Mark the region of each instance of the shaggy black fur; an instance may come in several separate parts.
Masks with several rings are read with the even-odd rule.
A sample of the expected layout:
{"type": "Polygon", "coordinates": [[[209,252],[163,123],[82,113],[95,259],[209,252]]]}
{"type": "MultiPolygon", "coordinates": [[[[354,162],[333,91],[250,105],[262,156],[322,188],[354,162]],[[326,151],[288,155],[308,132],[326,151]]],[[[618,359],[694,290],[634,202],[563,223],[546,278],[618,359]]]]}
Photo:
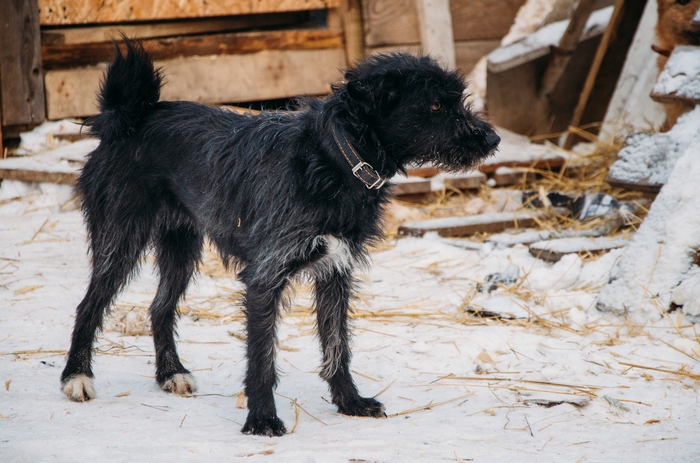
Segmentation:
{"type": "Polygon", "coordinates": [[[275,364],[276,324],[290,278],[306,270],[315,280],[317,325],[324,359],[321,376],[329,382],[333,401],[343,415],[385,417],[383,404],[360,396],[351,376],[348,316],[353,291],[352,267],[366,261],[367,247],[381,237],[380,215],[392,192],[388,186],[370,189],[354,175],[332,134],[334,130],[386,179],[403,170],[408,163],[432,163],[450,170],[471,168],[495,149],[500,139],[491,126],[469,111],[463,102],[464,82],[458,73],[445,71],[429,58],[395,54],[371,57],[345,72],[345,83],[334,85],[332,95],[323,100],[305,99],[299,112],[245,115],[189,102],[158,102],[162,77],[140,45],[127,41],[128,55],[118,52],[103,81],[99,97],[101,113],[87,122],[92,134],[102,140],[98,148],[90,154],[78,182],[89,237],[93,274],[85,297],[78,307],[70,352],[61,380],[66,393],[75,400],[92,399],[91,348],[106,309],[131,276],[149,242],[153,244],[161,280],[150,310],[156,354],[156,380],[164,389],[183,395],[194,390],[194,381],[179,359],[174,339],[177,308],[200,259],[205,235],[216,245],[225,264],[237,266],[239,279],[246,285],[245,312],[247,319],[247,371],[244,384],[250,412],[242,432],[270,436],[287,432],[276,414],[273,392],[278,380],[275,364]]]}

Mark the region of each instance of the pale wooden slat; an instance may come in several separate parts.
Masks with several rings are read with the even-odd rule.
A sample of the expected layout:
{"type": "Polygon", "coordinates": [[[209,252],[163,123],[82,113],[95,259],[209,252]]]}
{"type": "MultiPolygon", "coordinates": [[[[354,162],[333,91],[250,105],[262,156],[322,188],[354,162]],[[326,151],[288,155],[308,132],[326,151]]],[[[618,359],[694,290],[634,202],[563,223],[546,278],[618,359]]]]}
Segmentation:
{"type": "Polygon", "coordinates": [[[340,0],[194,0],[187,1],[174,0],[39,0],[39,18],[41,25],[60,25],[162,20],[184,18],[208,17],[260,13],[268,13],[333,8],[339,7],[340,0]]]}
{"type": "MultiPolygon", "coordinates": [[[[157,61],[155,66],[163,66],[167,82],[162,91],[162,100],[188,100],[203,103],[221,103],[272,99],[304,95],[318,95],[330,92],[330,83],[341,78],[339,70],[346,66],[344,49],[306,50],[271,51],[242,55],[224,55],[195,57],[166,61],[157,61]]],[[[45,80],[48,114],[49,119],[94,115],[97,111],[95,95],[105,70],[105,66],[93,66],[77,69],[47,71],[45,80]]]]}

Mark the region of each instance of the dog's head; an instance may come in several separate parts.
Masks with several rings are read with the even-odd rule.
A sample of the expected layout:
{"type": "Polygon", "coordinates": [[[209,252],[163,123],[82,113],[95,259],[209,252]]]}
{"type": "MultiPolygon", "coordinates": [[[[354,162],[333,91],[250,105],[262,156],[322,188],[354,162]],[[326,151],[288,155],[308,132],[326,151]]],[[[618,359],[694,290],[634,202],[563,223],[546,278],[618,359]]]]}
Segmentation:
{"type": "Polygon", "coordinates": [[[418,57],[408,54],[373,55],[345,73],[345,85],[335,90],[346,91],[348,103],[359,119],[375,133],[391,160],[401,167],[408,163],[432,163],[448,170],[458,170],[473,167],[495,150],[500,141],[491,124],[483,120],[465,104],[465,81],[457,71],[446,71],[429,57],[418,57]]]}
{"type": "Polygon", "coordinates": [[[700,45],[700,0],[658,0],[658,16],[657,33],[661,46],[665,49],[670,51],[677,45],[700,45]]]}

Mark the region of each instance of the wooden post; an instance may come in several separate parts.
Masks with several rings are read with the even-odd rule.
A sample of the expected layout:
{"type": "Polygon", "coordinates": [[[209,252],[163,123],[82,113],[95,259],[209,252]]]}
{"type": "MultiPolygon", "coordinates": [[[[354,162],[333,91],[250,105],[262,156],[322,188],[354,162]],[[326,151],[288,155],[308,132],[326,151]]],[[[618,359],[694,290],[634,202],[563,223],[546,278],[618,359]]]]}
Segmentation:
{"type": "Polygon", "coordinates": [[[440,60],[443,65],[453,70],[456,66],[455,48],[453,32],[452,19],[449,0],[416,0],[418,15],[420,35],[423,51],[440,60]]]}
{"type": "Polygon", "coordinates": [[[45,106],[41,56],[38,0],[1,0],[0,5],[0,75],[2,110],[2,125],[36,124],[45,121],[45,106]]]}
{"type": "Polygon", "coordinates": [[[339,8],[329,9],[327,23],[328,29],[333,32],[342,32],[344,36],[347,64],[350,66],[356,61],[363,57],[365,51],[363,23],[360,0],[341,0],[339,8]]]}

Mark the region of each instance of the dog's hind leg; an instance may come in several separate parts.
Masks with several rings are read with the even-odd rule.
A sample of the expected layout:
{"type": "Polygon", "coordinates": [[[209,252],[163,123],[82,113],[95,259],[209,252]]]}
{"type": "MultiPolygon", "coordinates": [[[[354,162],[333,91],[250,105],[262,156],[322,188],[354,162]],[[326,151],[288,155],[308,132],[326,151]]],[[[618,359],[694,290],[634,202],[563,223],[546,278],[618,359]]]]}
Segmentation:
{"type": "Polygon", "coordinates": [[[346,271],[335,270],[327,273],[321,273],[316,276],[315,289],[317,320],[317,324],[323,355],[323,366],[320,374],[329,384],[333,401],[338,407],[340,413],[353,416],[385,417],[384,406],[375,399],[361,397],[353,380],[350,369],[351,352],[349,342],[349,328],[348,323],[349,301],[353,292],[352,276],[346,271]]]}
{"type": "MultiPolygon", "coordinates": [[[[129,220],[102,222],[103,228],[92,230],[90,238],[92,254],[92,275],[85,297],[78,306],[71,344],[66,365],[61,376],[62,390],[71,400],[82,401],[94,398],[96,394],[93,382],[94,375],[91,368],[92,348],[97,330],[101,329],[104,313],[114,298],[124,285],[135,268],[142,253],[148,242],[150,231],[150,222],[133,217],[129,220]]],[[[106,220],[101,216],[100,221],[106,220]]]]}
{"type": "Polygon", "coordinates": [[[162,231],[154,241],[157,263],[160,273],[160,281],[157,293],[150,307],[150,312],[156,355],[156,380],[163,390],[184,396],[196,391],[196,384],[192,375],[182,364],[177,353],[174,337],[178,302],[184,293],[200,258],[203,242],[202,237],[194,228],[184,225],[177,228],[162,231]]]}
{"type": "Polygon", "coordinates": [[[285,425],[277,416],[273,392],[278,380],[275,363],[276,355],[276,325],[287,280],[286,276],[260,277],[251,265],[239,272],[239,279],[246,284],[245,306],[247,337],[247,370],[245,380],[245,389],[249,412],[242,433],[271,436],[280,436],[286,433],[285,425]]]}

